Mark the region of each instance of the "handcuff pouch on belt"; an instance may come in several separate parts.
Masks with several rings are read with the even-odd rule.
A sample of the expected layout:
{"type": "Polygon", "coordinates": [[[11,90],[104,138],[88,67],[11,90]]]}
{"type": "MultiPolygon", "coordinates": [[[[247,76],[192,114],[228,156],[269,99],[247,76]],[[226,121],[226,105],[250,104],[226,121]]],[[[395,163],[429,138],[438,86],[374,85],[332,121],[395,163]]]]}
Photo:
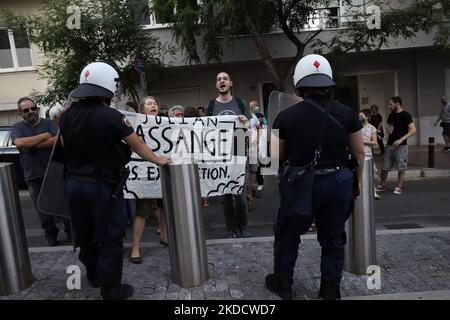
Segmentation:
{"type": "Polygon", "coordinates": [[[296,233],[304,234],[309,228],[312,221],[312,194],[314,179],[314,164],[312,163],[305,166],[293,166],[287,161],[283,166],[281,170],[280,183],[280,198],[281,202],[280,209],[291,221],[291,228],[294,228],[296,233]]]}

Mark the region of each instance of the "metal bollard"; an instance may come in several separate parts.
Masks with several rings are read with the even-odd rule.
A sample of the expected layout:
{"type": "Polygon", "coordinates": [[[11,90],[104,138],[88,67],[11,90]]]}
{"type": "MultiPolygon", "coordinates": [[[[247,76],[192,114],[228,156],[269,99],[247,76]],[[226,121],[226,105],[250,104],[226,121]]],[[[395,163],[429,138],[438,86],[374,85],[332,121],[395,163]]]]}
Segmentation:
{"type": "Polygon", "coordinates": [[[433,137],[429,137],[428,150],[428,168],[434,168],[435,166],[435,138],[433,137]]]}
{"type": "Polygon", "coordinates": [[[161,167],[162,189],[167,227],[169,246],[169,254],[171,266],[171,275],[172,281],[185,288],[189,288],[201,285],[205,281],[209,279],[208,270],[208,264],[201,203],[201,197],[198,168],[197,164],[174,164],[161,167]]]}
{"type": "Polygon", "coordinates": [[[364,168],[361,186],[361,193],[359,197],[355,202],[355,206],[354,211],[346,223],[347,243],[345,247],[345,253],[344,270],[354,274],[363,275],[367,275],[367,268],[371,265],[377,265],[376,252],[376,240],[374,210],[374,181],[373,158],[365,158],[364,164],[364,168]]]}
{"type": "Polygon", "coordinates": [[[15,293],[28,288],[32,285],[35,280],[32,274],[32,272],[23,219],[13,163],[0,163],[0,295],[7,295],[15,293]]]}

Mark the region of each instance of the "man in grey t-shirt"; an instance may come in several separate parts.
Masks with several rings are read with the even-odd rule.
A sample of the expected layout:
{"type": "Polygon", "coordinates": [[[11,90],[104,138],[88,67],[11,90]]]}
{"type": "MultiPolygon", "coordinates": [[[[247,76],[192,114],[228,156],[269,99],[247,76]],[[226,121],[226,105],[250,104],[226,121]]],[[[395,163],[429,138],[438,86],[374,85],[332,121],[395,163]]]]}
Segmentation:
{"type": "MultiPolygon", "coordinates": [[[[239,115],[239,120],[243,123],[249,126],[249,120],[253,118],[249,107],[247,103],[241,99],[233,97],[231,94],[231,90],[233,83],[229,75],[225,72],[220,72],[216,78],[216,87],[218,91],[218,97],[209,104],[206,111],[207,116],[235,115],[239,115]]],[[[233,205],[233,196],[229,194],[222,196],[222,202],[229,238],[245,237],[249,237],[250,235],[247,224],[248,207],[247,198],[247,187],[244,185],[242,193],[235,196],[235,208],[233,205]]],[[[247,178],[243,179],[246,183],[247,178]]]]}
{"type": "MultiPolygon", "coordinates": [[[[51,154],[51,150],[54,144],[58,130],[55,124],[49,119],[40,118],[36,104],[31,98],[26,97],[19,99],[18,104],[19,113],[24,120],[14,124],[11,131],[11,139],[20,152],[20,159],[24,174],[25,179],[35,208],[38,212],[39,219],[44,230],[48,245],[53,246],[57,245],[57,235],[59,230],[55,224],[54,217],[43,213],[39,211],[37,202],[48,162],[51,154]]],[[[69,220],[64,218],[65,229],[69,241],[71,241],[70,224],[69,220]]]]}
{"type": "Polygon", "coordinates": [[[436,125],[440,122],[442,123],[440,124],[443,129],[442,135],[444,139],[445,143],[445,145],[442,151],[445,152],[450,152],[450,105],[448,102],[448,98],[444,95],[441,99],[442,106],[441,111],[436,121],[435,122],[434,126],[438,126],[436,125]]]}

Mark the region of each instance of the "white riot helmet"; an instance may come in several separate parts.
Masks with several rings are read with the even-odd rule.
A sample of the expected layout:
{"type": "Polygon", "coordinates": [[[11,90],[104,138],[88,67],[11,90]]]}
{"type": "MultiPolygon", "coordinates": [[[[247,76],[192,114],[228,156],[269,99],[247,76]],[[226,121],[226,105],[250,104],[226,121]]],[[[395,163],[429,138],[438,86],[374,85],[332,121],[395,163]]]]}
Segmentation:
{"type": "Polygon", "coordinates": [[[308,87],[330,87],[336,85],[333,79],[331,66],[326,58],[320,55],[316,54],[311,54],[305,56],[297,63],[294,74],[294,82],[295,88],[308,87]]]}
{"type": "Polygon", "coordinates": [[[101,62],[95,62],[86,66],[82,71],[80,75],[79,88],[73,91],[71,96],[75,98],[97,97],[112,98],[116,93],[119,87],[119,76],[116,70],[108,64],[101,62]]]}

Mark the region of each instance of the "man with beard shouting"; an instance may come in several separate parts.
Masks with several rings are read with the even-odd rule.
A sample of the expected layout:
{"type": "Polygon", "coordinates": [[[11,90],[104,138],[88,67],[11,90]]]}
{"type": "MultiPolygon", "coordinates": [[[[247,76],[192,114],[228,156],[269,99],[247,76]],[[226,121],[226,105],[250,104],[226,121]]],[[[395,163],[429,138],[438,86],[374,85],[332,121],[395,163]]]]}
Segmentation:
{"type": "MultiPolygon", "coordinates": [[[[233,82],[229,74],[225,72],[219,72],[216,77],[216,88],[218,92],[218,97],[210,101],[206,109],[206,116],[239,115],[239,121],[249,128],[252,122],[250,121],[258,121],[256,117],[254,119],[247,103],[243,100],[236,97],[232,96],[232,92],[233,82]]],[[[247,218],[248,214],[247,189],[244,185],[242,193],[235,196],[234,206],[233,203],[233,196],[230,194],[223,195],[221,200],[225,218],[229,238],[237,238],[239,237],[246,238],[250,237],[247,218]]],[[[248,172],[248,163],[246,169],[246,175],[248,172]]],[[[247,182],[247,175],[244,181],[247,182]]]]}
{"type": "MultiPolygon", "coordinates": [[[[39,211],[37,203],[38,198],[49,159],[58,131],[57,126],[49,119],[39,118],[39,111],[35,102],[30,97],[23,97],[18,100],[18,110],[24,121],[17,122],[12,126],[11,139],[14,144],[20,152],[20,159],[22,167],[24,171],[24,175],[35,209],[37,210],[41,225],[45,232],[45,236],[49,246],[57,246],[57,235],[59,230],[55,224],[54,216],[43,213],[39,211]]],[[[64,223],[68,241],[71,241],[70,224],[68,219],[64,219],[64,223]]]]}

